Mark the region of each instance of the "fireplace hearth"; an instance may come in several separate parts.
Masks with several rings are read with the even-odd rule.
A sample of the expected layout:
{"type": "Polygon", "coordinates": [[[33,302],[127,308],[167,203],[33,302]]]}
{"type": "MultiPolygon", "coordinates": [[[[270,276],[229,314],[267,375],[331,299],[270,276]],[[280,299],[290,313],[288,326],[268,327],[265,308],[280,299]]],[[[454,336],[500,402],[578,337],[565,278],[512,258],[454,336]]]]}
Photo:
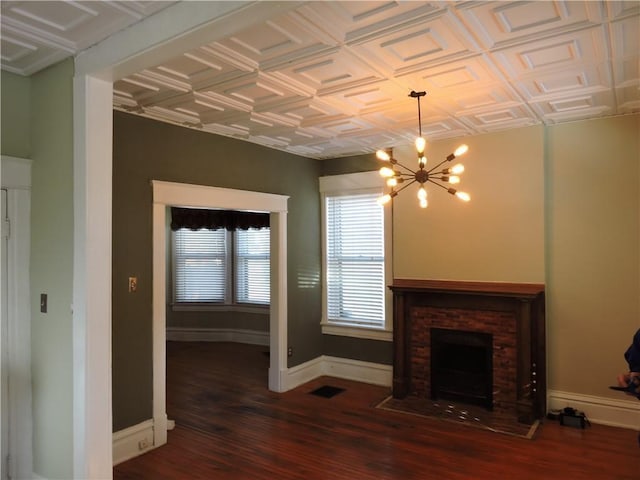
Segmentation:
{"type": "Polygon", "coordinates": [[[394,340],[393,397],[399,399],[409,396],[426,399],[446,398],[491,409],[496,413],[522,423],[531,424],[546,414],[544,286],[537,284],[519,284],[484,282],[464,282],[396,279],[391,287],[394,298],[394,340]],[[445,334],[445,347],[438,346],[439,336],[445,334]]]}

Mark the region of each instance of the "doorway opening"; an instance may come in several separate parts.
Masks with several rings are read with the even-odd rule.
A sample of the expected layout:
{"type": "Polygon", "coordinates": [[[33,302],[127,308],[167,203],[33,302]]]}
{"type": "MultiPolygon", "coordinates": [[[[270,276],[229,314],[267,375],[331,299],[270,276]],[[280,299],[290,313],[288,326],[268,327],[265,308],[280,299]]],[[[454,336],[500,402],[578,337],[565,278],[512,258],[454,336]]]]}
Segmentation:
{"type": "Polygon", "coordinates": [[[285,390],[287,330],[287,286],[286,224],[288,196],[197,185],[173,183],[153,180],[152,184],[153,190],[153,374],[153,401],[154,445],[158,446],[167,442],[166,388],[166,321],[167,227],[167,207],[175,206],[197,208],[219,208],[232,210],[265,211],[270,213],[271,250],[270,255],[271,281],[269,336],[269,389],[278,392],[285,390]]]}

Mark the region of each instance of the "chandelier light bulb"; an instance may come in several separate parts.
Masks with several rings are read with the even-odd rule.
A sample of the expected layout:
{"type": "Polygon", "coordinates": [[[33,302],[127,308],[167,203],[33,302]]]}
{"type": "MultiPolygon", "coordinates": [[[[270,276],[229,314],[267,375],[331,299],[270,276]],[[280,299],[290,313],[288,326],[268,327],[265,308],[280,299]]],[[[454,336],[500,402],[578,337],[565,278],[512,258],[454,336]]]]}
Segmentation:
{"type": "Polygon", "coordinates": [[[427,208],[428,204],[428,202],[426,198],[425,199],[421,199],[419,200],[419,204],[421,208],[427,208]]]}
{"type": "Polygon", "coordinates": [[[418,199],[422,200],[426,200],[427,196],[427,193],[425,188],[423,187],[425,186],[421,186],[418,191],[417,194],[418,199]]]}
{"type": "Polygon", "coordinates": [[[376,156],[379,160],[386,161],[390,161],[391,157],[387,151],[383,150],[377,150],[376,155],[376,156]]]}
{"type": "Polygon", "coordinates": [[[386,182],[387,186],[392,188],[396,186],[397,186],[398,182],[396,178],[394,177],[389,177],[386,182]]]}
{"type": "Polygon", "coordinates": [[[468,151],[469,147],[465,144],[462,144],[456,149],[454,153],[455,157],[458,157],[464,154],[468,151]]]}
{"type": "Polygon", "coordinates": [[[397,195],[397,192],[392,191],[388,194],[386,194],[382,196],[377,199],[377,203],[380,205],[384,205],[388,203],[392,198],[393,197],[397,195]]]}
{"type": "Polygon", "coordinates": [[[459,184],[460,182],[460,177],[456,175],[452,175],[448,177],[448,183],[453,184],[459,184]]]}
{"type": "Polygon", "coordinates": [[[421,157],[424,152],[426,144],[426,140],[422,137],[417,137],[415,141],[415,146],[417,151],[420,155],[421,157]]]}
{"type": "Polygon", "coordinates": [[[463,164],[455,164],[450,170],[450,172],[456,175],[458,175],[464,172],[465,169],[463,164]]]}
{"type": "Polygon", "coordinates": [[[386,167],[382,167],[379,171],[380,175],[387,178],[389,177],[393,177],[395,174],[394,170],[390,168],[386,167]]]}
{"type": "Polygon", "coordinates": [[[454,194],[460,199],[466,202],[470,201],[470,196],[468,193],[459,191],[454,194]]]}
{"type": "Polygon", "coordinates": [[[424,169],[426,166],[427,160],[426,156],[422,155],[421,155],[418,160],[419,168],[420,168],[424,169]]]}

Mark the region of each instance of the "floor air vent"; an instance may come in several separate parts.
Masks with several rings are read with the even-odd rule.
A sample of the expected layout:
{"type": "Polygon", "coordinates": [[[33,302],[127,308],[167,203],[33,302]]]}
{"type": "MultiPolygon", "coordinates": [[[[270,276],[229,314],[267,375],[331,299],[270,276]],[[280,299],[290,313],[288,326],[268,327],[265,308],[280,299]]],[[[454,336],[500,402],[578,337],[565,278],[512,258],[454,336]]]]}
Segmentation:
{"type": "Polygon", "coordinates": [[[333,386],[325,385],[310,392],[310,394],[318,396],[325,398],[331,398],[336,395],[342,393],[346,389],[333,386]]]}

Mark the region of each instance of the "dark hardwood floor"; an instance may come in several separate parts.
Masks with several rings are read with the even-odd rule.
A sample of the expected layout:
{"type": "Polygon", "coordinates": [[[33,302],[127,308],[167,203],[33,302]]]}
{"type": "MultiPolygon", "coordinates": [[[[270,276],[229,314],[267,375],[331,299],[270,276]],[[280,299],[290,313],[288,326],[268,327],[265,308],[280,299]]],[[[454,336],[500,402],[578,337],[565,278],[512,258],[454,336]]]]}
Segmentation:
{"type": "Polygon", "coordinates": [[[114,479],[452,479],[561,479],[565,480],[640,479],[640,450],[636,431],[597,425],[582,430],[547,421],[539,427],[534,438],[530,440],[443,421],[376,409],[376,405],[390,393],[388,388],[328,377],[320,378],[286,393],[274,393],[267,390],[268,355],[265,347],[223,343],[169,342],[167,348],[167,412],[177,425],[169,434],[168,444],[114,467],[114,479]],[[308,393],[323,384],[346,389],[332,398],[322,398],[308,393]]]}

